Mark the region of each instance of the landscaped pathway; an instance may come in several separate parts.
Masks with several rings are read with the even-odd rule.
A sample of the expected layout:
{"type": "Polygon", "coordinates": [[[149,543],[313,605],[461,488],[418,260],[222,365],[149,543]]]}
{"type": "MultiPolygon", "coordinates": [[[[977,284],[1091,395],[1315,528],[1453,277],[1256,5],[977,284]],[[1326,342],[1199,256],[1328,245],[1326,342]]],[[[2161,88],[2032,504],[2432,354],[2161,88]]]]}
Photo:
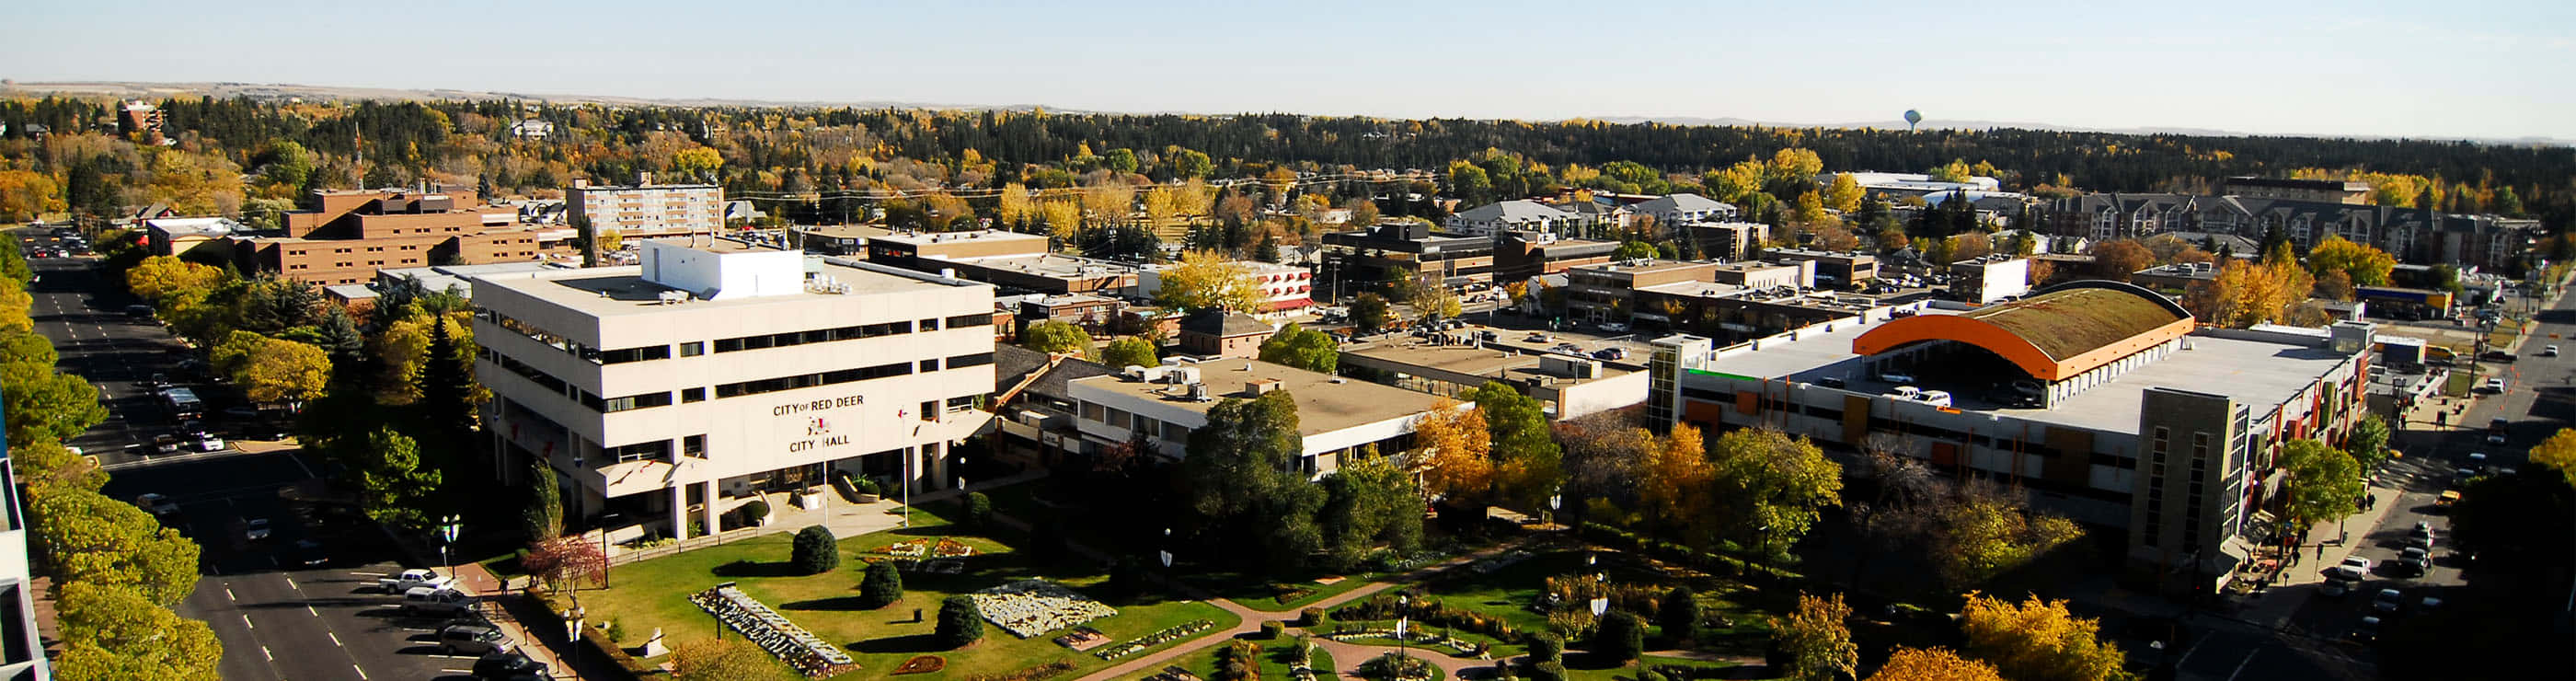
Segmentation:
{"type": "MultiPolygon", "coordinates": [[[[1268,612],[1255,610],[1174,581],[1171,586],[1243,618],[1235,627],[1219,632],[1210,633],[1165,650],[1145,655],[1081,677],[1077,681],[1108,681],[1158,670],[1172,661],[1257,631],[1262,622],[1277,619],[1294,620],[1301,612],[1268,612]]],[[[1444,570],[1507,551],[1520,543],[1512,542],[1413,570],[1393,578],[1376,581],[1304,606],[1329,611],[1336,607],[1383,591],[1423,580],[1444,570]]],[[[1393,646],[1360,645],[1333,641],[1317,636],[1311,639],[1333,655],[1341,675],[1356,678],[1358,665],[1383,653],[1398,650],[1393,646]]],[[[1491,662],[1456,658],[1423,649],[1415,654],[1446,670],[1453,679],[1461,669],[1491,665],[1491,662]]],[[[1303,629],[1290,625],[1287,636],[1292,637],[1303,629]]]]}

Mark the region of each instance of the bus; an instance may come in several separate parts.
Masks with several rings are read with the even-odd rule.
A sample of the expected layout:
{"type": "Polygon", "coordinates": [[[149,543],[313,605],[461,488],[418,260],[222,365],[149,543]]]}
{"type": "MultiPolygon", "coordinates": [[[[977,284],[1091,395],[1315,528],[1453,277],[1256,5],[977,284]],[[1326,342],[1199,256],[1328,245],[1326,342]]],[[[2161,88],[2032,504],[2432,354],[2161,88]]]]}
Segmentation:
{"type": "Polygon", "coordinates": [[[204,404],[189,388],[172,388],[162,393],[163,398],[168,407],[174,412],[175,417],[183,420],[204,418],[204,404]]]}

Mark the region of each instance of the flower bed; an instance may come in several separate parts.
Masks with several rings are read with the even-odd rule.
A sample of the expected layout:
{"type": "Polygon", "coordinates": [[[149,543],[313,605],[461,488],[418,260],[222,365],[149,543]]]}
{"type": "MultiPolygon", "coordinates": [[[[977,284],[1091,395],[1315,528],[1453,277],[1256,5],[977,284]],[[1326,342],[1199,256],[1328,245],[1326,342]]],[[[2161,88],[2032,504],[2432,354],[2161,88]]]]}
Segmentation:
{"type": "Polygon", "coordinates": [[[1140,652],[1149,648],[1183,638],[1214,626],[1214,621],[1199,619],[1162,630],[1138,639],[1106,648],[1093,654],[1103,660],[1113,660],[1140,652]]]}
{"type": "Polygon", "coordinates": [[[812,634],[738,589],[731,581],[690,596],[692,602],[805,676],[818,678],[840,674],[856,668],[855,662],[849,654],[821,638],[812,634]]]}
{"type": "Polygon", "coordinates": [[[984,590],[970,595],[982,616],[1004,630],[1024,639],[1083,624],[1092,620],[1117,614],[1116,610],[1057,584],[1032,579],[1018,581],[984,590]]]}
{"type": "Polygon", "coordinates": [[[1367,629],[1326,634],[1325,638],[1339,642],[1348,642],[1361,639],[1376,639],[1401,640],[1427,647],[1447,647],[1456,657],[1480,652],[1481,644],[1443,635],[1434,634],[1412,627],[1405,639],[1398,639],[1393,630],[1367,629]]]}

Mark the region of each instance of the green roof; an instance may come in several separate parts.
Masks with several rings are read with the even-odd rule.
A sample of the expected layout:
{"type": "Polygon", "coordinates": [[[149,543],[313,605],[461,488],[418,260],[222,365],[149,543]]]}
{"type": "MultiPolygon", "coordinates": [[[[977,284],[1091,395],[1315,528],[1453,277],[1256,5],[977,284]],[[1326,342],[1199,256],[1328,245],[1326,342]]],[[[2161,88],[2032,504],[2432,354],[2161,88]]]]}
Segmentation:
{"type": "Polygon", "coordinates": [[[1990,323],[2026,340],[2056,361],[2071,358],[2184,319],[2164,303],[2132,292],[2108,288],[2070,288],[2035,295],[2016,302],[1992,306],[1966,313],[1962,316],[1990,323]]]}

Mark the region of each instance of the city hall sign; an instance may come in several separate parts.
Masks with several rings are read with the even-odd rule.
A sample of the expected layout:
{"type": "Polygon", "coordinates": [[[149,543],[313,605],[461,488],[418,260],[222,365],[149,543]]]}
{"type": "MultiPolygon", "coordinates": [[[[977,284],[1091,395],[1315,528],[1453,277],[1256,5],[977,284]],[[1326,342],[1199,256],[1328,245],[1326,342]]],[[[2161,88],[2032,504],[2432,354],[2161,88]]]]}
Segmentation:
{"type": "Polygon", "coordinates": [[[845,445],[851,442],[850,435],[834,433],[837,416],[824,414],[825,411],[866,404],[863,394],[784,404],[773,408],[774,416],[799,418],[804,431],[804,439],[788,441],[786,449],[792,454],[845,445]]]}

